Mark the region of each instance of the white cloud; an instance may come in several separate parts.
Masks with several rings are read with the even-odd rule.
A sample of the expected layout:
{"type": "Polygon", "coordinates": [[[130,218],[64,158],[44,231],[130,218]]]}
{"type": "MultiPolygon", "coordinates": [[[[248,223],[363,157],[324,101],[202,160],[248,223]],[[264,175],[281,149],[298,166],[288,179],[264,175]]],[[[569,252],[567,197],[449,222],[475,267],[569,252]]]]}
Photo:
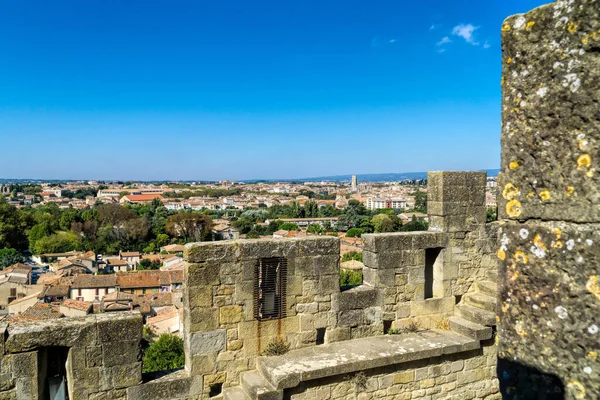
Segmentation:
{"type": "Polygon", "coordinates": [[[436,44],[437,46],[441,46],[448,43],[450,43],[453,41],[448,37],[447,36],[443,38],[438,42],[436,44]]]}
{"type": "Polygon", "coordinates": [[[395,43],[396,41],[396,39],[393,39],[389,40],[389,43],[395,43]]]}
{"type": "Polygon", "coordinates": [[[438,53],[442,53],[446,52],[446,49],[442,48],[437,50],[438,53]]]}
{"type": "Polygon", "coordinates": [[[432,24],[429,29],[430,30],[432,30],[436,29],[436,25],[434,24],[432,24]]]}
{"type": "Polygon", "coordinates": [[[452,33],[453,35],[458,36],[464,38],[466,42],[475,45],[479,45],[479,42],[476,42],[474,35],[475,31],[480,27],[473,26],[472,24],[461,24],[454,27],[452,33]]]}
{"type": "Polygon", "coordinates": [[[483,44],[483,48],[486,49],[490,48],[490,45],[488,41],[487,41],[483,44]]]}

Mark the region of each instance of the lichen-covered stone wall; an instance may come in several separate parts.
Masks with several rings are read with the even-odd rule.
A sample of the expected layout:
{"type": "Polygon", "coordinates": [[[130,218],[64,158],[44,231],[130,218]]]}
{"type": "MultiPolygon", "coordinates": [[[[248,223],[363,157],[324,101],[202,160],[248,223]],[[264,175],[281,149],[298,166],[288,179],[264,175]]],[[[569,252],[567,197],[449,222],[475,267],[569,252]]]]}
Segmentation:
{"type": "Polygon", "coordinates": [[[561,0],[506,19],[502,27],[503,46],[502,163],[500,215],[507,221],[502,228],[497,256],[500,260],[502,288],[499,332],[500,336],[499,355],[504,361],[500,378],[505,394],[531,393],[531,383],[543,375],[556,395],[571,399],[600,398],[600,282],[600,174],[598,162],[600,143],[600,0],[561,0]]]}
{"type": "Polygon", "coordinates": [[[496,376],[496,355],[495,346],[491,345],[475,351],[449,356],[439,357],[393,366],[364,371],[360,374],[343,375],[301,383],[298,387],[286,391],[283,397],[293,400],[318,400],[357,399],[364,400],[431,399],[458,399],[465,400],[476,399],[491,400],[500,398],[498,383],[496,376]]]}

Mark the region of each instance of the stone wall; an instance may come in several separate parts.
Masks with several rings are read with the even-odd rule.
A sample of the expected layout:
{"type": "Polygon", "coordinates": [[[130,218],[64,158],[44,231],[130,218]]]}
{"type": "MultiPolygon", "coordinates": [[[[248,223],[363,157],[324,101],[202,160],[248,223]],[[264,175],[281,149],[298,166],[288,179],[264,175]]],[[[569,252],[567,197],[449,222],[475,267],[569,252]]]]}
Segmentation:
{"type": "Polygon", "coordinates": [[[600,176],[598,169],[600,136],[600,0],[562,0],[507,19],[502,26],[503,46],[503,97],[501,215],[506,221],[501,233],[501,240],[497,254],[501,264],[501,298],[499,355],[503,360],[501,378],[504,394],[531,393],[531,383],[542,380],[548,382],[543,390],[571,399],[600,398],[599,324],[600,308],[600,269],[598,245],[600,241],[600,176]]]}
{"type": "Polygon", "coordinates": [[[142,378],[140,339],[141,340],[142,319],[140,313],[125,313],[117,315],[97,315],[80,318],[73,318],[30,323],[22,325],[2,327],[3,334],[2,338],[3,352],[0,362],[0,399],[42,399],[47,397],[44,376],[53,350],[63,351],[66,359],[66,375],[70,399],[126,399],[126,388],[141,384],[142,378]]]}
{"type": "Polygon", "coordinates": [[[339,293],[339,240],[330,236],[288,240],[250,240],[192,244],[186,246],[184,321],[186,353],[186,368],[193,375],[199,374],[224,382],[228,385],[237,384],[239,373],[254,368],[254,360],[274,338],[281,338],[288,342],[293,349],[316,344],[317,328],[326,328],[331,338],[335,334],[336,318],[331,306],[333,294],[339,293]],[[259,258],[285,257],[288,263],[287,280],[286,318],[258,322],[254,315],[254,292],[256,263],[259,258]]]}
{"type": "Polygon", "coordinates": [[[429,400],[444,399],[498,399],[498,381],[496,377],[496,357],[495,346],[489,345],[480,349],[465,353],[434,358],[393,366],[368,370],[358,374],[343,375],[301,383],[298,387],[284,391],[284,398],[294,400],[324,400],[349,399],[372,400],[425,399],[429,400]]]}

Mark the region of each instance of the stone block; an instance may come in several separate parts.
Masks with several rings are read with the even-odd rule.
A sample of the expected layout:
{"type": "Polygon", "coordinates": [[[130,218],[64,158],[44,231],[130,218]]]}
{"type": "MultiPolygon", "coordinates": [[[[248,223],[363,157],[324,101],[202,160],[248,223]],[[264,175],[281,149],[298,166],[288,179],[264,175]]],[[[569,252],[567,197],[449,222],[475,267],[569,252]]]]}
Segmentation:
{"type": "Polygon", "coordinates": [[[412,250],[412,232],[401,232],[399,233],[390,233],[368,234],[361,235],[364,242],[363,251],[367,251],[375,253],[385,253],[396,252],[404,250],[412,250]]]}
{"type": "MultiPolygon", "coordinates": [[[[43,347],[56,346],[72,347],[81,343],[92,344],[97,342],[98,338],[97,320],[100,318],[95,315],[91,316],[33,322],[27,324],[11,326],[8,327],[8,337],[5,343],[5,352],[23,352],[43,347]]],[[[139,325],[139,336],[141,336],[141,316],[137,313],[125,313],[120,317],[113,315],[116,319],[124,318],[136,320],[139,325]]]]}
{"type": "Polygon", "coordinates": [[[414,301],[410,303],[411,309],[411,316],[419,316],[437,314],[445,314],[452,313],[454,309],[455,303],[454,297],[449,297],[445,298],[435,298],[418,301],[414,301]]]}
{"type": "Polygon", "coordinates": [[[219,261],[209,261],[204,263],[198,263],[194,264],[186,263],[184,267],[184,274],[186,283],[191,287],[196,286],[209,286],[218,285],[220,281],[219,273],[220,265],[219,261]]]}
{"type": "Polygon", "coordinates": [[[219,242],[212,242],[190,243],[185,245],[184,256],[185,261],[189,263],[202,263],[207,261],[232,262],[239,260],[240,254],[240,249],[237,241],[223,241],[219,242]]]}
{"type": "Polygon", "coordinates": [[[445,247],[447,243],[447,237],[445,234],[438,232],[431,232],[410,232],[412,237],[412,246],[414,250],[432,248],[445,247]]]}
{"type": "Polygon", "coordinates": [[[232,324],[240,322],[244,319],[244,311],[243,307],[236,305],[229,306],[224,306],[219,309],[220,317],[219,324],[232,324]]]}
{"type": "Polygon", "coordinates": [[[219,317],[218,308],[209,308],[203,307],[189,310],[189,326],[186,322],[189,332],[203,332],[215,330],[220,326],[218,321],[219,317]]]}
{"type": "Polygon", "coordinates": [[[364,310],[348,310],[346,311],[341,311],[338,315],[338,322],[339,326],[350,326],[350,327],[362,325],[364,322],[364,310]]]}
{"type": "Polygon", "coordinates": [[[363,309],[368,307],[381,306],[383,303],[383,299],[380,293],[380,289],[366,286],[363,285],[334,295],[334,299],[333,302],[335,310],[340,311],[344,311],[358,309],[363,309]]]}
{"type": "Polygon", "coordinates": [[[195,308],[196,307],[213,307],[213,301],[212,286],[201,285],[203,286],[187,286],[184,290],[184,300],[187,307],[195,308]]]}
{"type": "Polygon", "coordinates": [[[331,343],[340,341],[351,340],[351,329],[342,327],[342,328],[331,329],[327,329],[325,335],[325,343],[331,343]]]}
{"type": "Polygon", "coordinates": [[[119,341],[102,344],[103,367],[111,367],[116,365],[129,364],[135,363],[141,361],[141,344],[139,340],[132,340],[128,341],[119,341]]]}
{"type": "Polygon", "coordinates": [[[225,350],[227,339],[227,330],[223,329],[213,331],[200,333],[192,333],[186,336],[186,340],[188,341],[187,348],[192,356],[211,354],[225,350]]]}
{"type": "Polygon", "coordinates": [[[109,376],[110,387],[114,389],[125,388],[138,385],[142,382],[142,366],[141,361],[137,363],[120,365],[102,369],[103,373],[109,376]]]}
{"type": "Polygon", "coordinates": [[[201,375],[216,372],[216,353],[212,353],[212,354],[189,356],[189,362],[186,356],[186,370],[188,370],[191,375],[201,375]]]}

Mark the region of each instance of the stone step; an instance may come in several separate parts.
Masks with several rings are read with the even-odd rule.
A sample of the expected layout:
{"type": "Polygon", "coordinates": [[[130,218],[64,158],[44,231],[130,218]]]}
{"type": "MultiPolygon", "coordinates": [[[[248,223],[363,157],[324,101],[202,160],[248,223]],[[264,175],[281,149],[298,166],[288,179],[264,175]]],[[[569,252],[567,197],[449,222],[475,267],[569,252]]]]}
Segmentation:
{"type": "Polygon", "coordinates": [[[250,400],[250,397],[245,393],[241,387],[237,386],[235,387],[227,388],[223,390],[222,396],[223,400],[250,400]]]}
{"type": "Polygon", "coordinates": [[[468,337],[479,340],[486,340],[492,338],[492,328],[471,322],[460,317],[456,316],[448,317],[450,327],[453,331],[468,337]]]}
{"type": "Polygon", "coordinates": [[[495,297],[490,296],[483,293],[479,293],[475,292],[476,293],[468,293],[463,296],[463,302],[468,305],[492,312],[496,312],[497,301],[495,297]]]}
{"type": "Polygon", "coordinates": [[[464,304],[459,304],[456,308],[459,316],[465,319],[474,323],[483,325],[488,326],[496,326],[496,313],[484,310],[464,304]]]}
{"type": "Polygon", "coordinates": [[[243,373],[240,377],[242,390],[253,400],[283,400],[283,391],[275,389],[263,376],[260,372],[255,370],[243,373]]]}
{"type": "Polygon", "coordinates": [[[497,297],[498,289],[497,284],[491,281],[478,281],[476,282],[477,288],[481,293],[494,297],[497,297]]]}

